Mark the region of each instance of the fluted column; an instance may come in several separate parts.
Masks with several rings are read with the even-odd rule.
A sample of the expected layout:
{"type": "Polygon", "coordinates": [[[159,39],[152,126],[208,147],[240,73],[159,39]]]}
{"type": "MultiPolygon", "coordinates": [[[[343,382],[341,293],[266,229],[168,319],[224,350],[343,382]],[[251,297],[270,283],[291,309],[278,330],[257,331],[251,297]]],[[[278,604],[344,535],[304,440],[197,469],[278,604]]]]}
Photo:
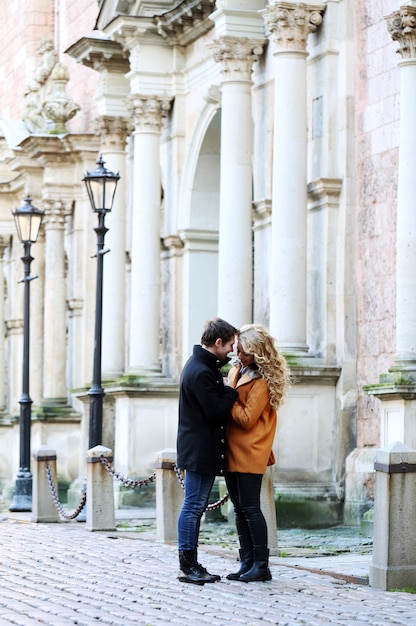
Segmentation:
{"type": "Polygon", "coordinates": [[[127,317],[126,304],[126,155],[125,147],[127,135],[129,131],[127,120],[121,117],[107,116],[100,116],[96,121],[95,132],[100,137],[101,145],[100,150],[107,168],[120,174],[120,178],[114,200],[113,210],[106,218],[106,225],[109,230],[106,236],[106,248],[110,249],[110,253],[106,258],[103,276],[102,365],[102,378],[107,379],[113,379],[123,374],[126,366],[125,357],[125,326],[127,317]]]}
{"type": "Polygon", "coordinates": [[[301,3],[277,2],[261,12],[275,45],[275,64],[274,79],[275,85],[273,161],[272,222],[272,256],[270,294],[270,330],[278,339],[280,347],[287,352],[302,355],[308,352],[306,337],[306,264],[307,242],[306,234],[307,216],[307,120],[306,77],[307,37],[321,24],[324,5],[309,5],[301,3]]]}
{"type": "Polygon", "coordinates": [[[398,65],[400,69],[400,130],[397,201],[396,292],[396,365],[401,369],[407,369],[414,372],[413,377],[416,381],[416,273],[409,268],[414,268],[416,263],[416,213],[414,206],[416,191],[415,163],[416,159],[416,126],[414,122],[416,95],[416,7],[405,6],[385,18],[389,32],[393,40],[398,41],[400,45],[398,52],[401,56],[398,65]]]}
{"type": "Polygon", "coordinates": [[[169,101],[156,96],[142,97],[134,94],[129,100],[129,108],[134,120],[135,128],[134,132],[133,199],[131,233],[131,264],[129,368],[130,373],[138,373],[151,374],[160,372],[160,317],[161,283],[160,252],[161,208],[160,151],[160,137],[163,119],[170,107],[169,101]]]}
{"type": "Polygon", "coordinates": [[[252,83],[251,77],[253,65],[263,50],[260,40],[240,37],[225,36],[218,39],[210,46],[214,51],[214,59],[221,64],[221,155],[218,284],[218,314],[238,327],[252,320],[252,291],[251,286],[253,281],[252,238],[252,158],[253,128],[251,95],[252,83]]]}
{"type": "Polygon", "coordinates": [[[44,199],[42,203],[45,213],[43,222],[45,233],[44,303],[44,364],[43,387],[43,403],[52,404],[67,403],[66,357],[66,293],[65,270],[64,237],[65,221],[71,210],[71,205],[60,200],[44,199]]]}

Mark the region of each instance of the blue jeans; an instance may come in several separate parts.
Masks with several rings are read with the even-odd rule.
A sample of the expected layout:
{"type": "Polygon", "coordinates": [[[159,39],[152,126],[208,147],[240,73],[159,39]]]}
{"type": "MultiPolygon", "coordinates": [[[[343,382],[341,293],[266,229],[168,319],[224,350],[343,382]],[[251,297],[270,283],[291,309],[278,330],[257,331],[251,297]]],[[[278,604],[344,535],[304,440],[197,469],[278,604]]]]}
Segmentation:
{"type": "Polygon", "coordinates": [[[203,474],[186,470],[185,479],[185,495],[182,508],[178,518],[178,550],[193,550],[197,548],[198,542],[201,518],[209,502],[210,493],[215,479],[215,475],[203,474]]]}

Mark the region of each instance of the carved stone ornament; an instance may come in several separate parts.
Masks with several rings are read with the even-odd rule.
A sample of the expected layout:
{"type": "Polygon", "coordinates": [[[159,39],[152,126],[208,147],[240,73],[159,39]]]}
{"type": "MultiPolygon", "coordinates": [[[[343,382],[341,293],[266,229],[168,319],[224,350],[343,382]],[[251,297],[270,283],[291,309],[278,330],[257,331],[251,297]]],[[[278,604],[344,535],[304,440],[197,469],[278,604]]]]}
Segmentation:
{"type": "Polygon", "coordinates": [[[128,109],[134,120],[135,130],[147,130],[160,132],[162,127],[162,121],[170,109],[170,100],[157,96],[143,96],[132,94],[127,101],[128,109]]]}
{"type": "Polygon", "coordinates": [[[67,68],[59,62],[54,68],[51,77],[55,87],[53,93],[47,97],[42,107],[42,111],[45,116],[54,123],[53,127],[49,132],[52,134],[63,134],[68,133],[66,126],[66,122],[73,118],[80,109],[80,107],[65,91],[66,85],[69,80],[69,73],[67,68]]]}
{"type": "Polygon", "coordinates": [[[248,38],[232,37],[222,37],[207,46],[214,51],[214,60],[222,65],[221,73],[226,80],[250,80],[254,62],[257,61],[263,50],[262,42],[258,40],[253,40],[248,38]]]}
{"type": "Polygon", "coordinates": [[[32,134],[47,132],[47,122],[42,113],[42,103],[44,98],[48,80],[57,62],[57,55],[51,40],[42,40],[37,51],[41,58],[39,63],[34,72],[32,77],[27,86],[27,90],[25,94],[25,107],[23,119],[28,129],[32,134]]]}
{"type": "Polygon", "coordinates": [[[276,2],[260,12],[265,22],[267,29],[273,36],[276,47],[280,50],[289,50],[306,52],[308,35],[316,31],[323,19],[322,15],[325,9],[325,5],[309,5],[301,3],[295,4],[287,2],[276,2]]]}
{"type": "Polygon", "coordinates": [[[390,35],[394,41],[398,41],[400,46],[397,51],[403,58],[407,59],[416,58],[416,7],[408,6],[404,6],[399,9],[401,10],[395,12],[390,15],[385,17],[387,24],[387,28],[390,35]]]}

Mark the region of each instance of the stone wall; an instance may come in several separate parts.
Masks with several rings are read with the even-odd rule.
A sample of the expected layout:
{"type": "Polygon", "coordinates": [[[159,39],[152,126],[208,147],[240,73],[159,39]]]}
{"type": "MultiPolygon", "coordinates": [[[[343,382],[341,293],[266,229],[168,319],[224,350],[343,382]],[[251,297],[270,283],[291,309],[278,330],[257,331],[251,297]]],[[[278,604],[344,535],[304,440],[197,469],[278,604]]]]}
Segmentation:
{"type": "Polygon", "coordinates": [[[356,180],[357,188],[355,217],[357,238],[356,261],[357,309],[357,384],[358,388],[357,435],[357,447],[379,446],[380,434],[379,401],[363,393],[362,386],[377,383],[380,374],[387,371],[394,359],[395,347],[395,286],[396,214],[399,126],[399,71],[397,67],[397,46],[388,33],[384,17],[398,8],[399,4],[393,0],[381,3],[376,0],[365,0],[355,3],[355,72],[356,180]]]}

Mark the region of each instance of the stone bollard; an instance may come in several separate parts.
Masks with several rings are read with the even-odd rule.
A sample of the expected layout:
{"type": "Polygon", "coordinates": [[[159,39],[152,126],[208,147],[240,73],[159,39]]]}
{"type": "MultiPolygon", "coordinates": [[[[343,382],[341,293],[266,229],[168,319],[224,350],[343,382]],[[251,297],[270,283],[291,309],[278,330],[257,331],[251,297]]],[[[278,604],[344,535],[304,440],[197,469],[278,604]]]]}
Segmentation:
{"type": "Polygon", "coordinates": [[[108,462],[112,462],[112,451],[104,446],[99,445],[87,451],[87,471],[86,530],[92,531],[115,530],[114,490],[113,481],[113,477],[110,475],[100,459],[101,455],[106,458],[108,462]]]}
{"type": "Polygon", "coordinates": [[[402,589],[409,587],[416,588],[416,497],[416,450],[397,442],[377,451],[375,464],[376,476],[374,519],[373,554],[369,574],[369,585],[385,590],[402,589]]]}
{"type": "Polygon", "coordinates": [[[177,521],[183,501],[184,495],[183,489],[176,474],[173,470],[173,466],[176,462],[176,450],[171,448],[160,451],[156,456],[155,466],[156,480],[156,514],[157,540],[164,542],[177,542],[177,521]]]}
{"type": "Polygon", "coordinates": [[[34,461],[33,484],[32,505],[31,521],[49,523],[60,521],[60,517],[53,498],[46,471],[46,464],[49,463],[53,483],[56,494],[58,494],[58,489],[56,465],[56,451],[51,449],[47,446],[41,446],[38,450],[33,453],[32,457],[34,461]]]}
{"type": "Polygon", "coordinates": [[[278,542],[277,529],[276,508],[274,496],[273,470],[271,466],[268,466],[263,477],[260,498],[261,509],[266,520],[268,535],[268,544],[270,555],[278,556],[278,542]]]}

